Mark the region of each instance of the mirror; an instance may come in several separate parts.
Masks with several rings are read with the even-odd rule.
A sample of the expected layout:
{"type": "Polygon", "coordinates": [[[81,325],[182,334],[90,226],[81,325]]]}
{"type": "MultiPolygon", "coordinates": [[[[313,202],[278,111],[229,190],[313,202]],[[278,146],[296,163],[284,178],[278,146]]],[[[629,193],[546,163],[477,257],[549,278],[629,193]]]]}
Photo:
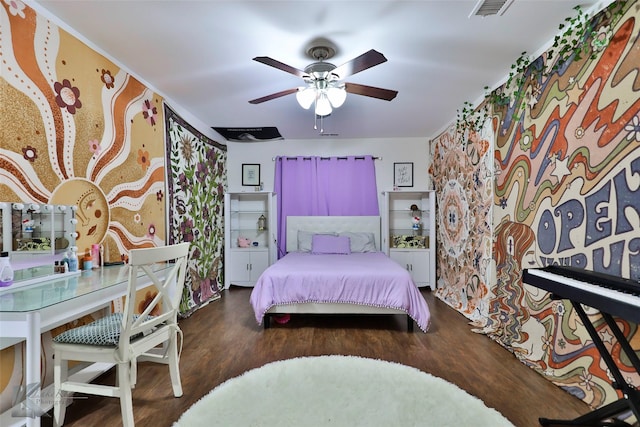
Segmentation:
{"type": "Polygon", "coordinates": [[[0,202],[0,220],[2,224],[0,238],[0,250],[9,252],[11,261],[15,268],[24,268],[46,264],[53,265],[53,260],[66,252],[70,247],[75,245],[77,236],[76,227],[76,206],[44,204],[25,202],[0,202]]]}

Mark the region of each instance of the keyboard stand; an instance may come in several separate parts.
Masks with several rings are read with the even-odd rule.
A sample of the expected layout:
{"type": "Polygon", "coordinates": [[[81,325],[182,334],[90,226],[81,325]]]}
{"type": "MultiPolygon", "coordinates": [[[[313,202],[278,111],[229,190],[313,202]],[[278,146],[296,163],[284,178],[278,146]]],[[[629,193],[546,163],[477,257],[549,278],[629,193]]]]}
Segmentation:
{"type": "MultiPolygon", "coordinates": [[[[622,416],[626,418],[633,414],[636,420],[640,421],[640,392],[631,385],[627,383],[615,362],[581,305],[574,301],[570,301],[580,318],[602,358],[609,369],[610,373],[614,379],[613,387],[621,391],[624,397],[618,400],[572,420],[562,420],[539,418],[540,426],[630,426],[632,425],[617,418],[622,416]]],[[[640,374],[640,359],[637,355],[611,315],[601,312],[604,319],[619,343],[622,350],[628,357],[636,371],[640,374]]]]}

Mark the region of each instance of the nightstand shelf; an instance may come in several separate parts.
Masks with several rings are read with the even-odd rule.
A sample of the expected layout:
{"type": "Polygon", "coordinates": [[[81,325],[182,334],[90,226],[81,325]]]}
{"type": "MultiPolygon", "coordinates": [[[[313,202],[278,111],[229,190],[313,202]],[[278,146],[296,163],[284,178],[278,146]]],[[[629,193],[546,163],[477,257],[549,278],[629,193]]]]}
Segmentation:
{"type": "Polygon", "coordinates": [[[418,191],[412,190],[410,191],[384,191],[384,203],[382,236],[383,250],[393,259],[409,271],[416,285],[420,287],[428,286],[432,289],[436,289],[435,262],[435,191],[418,191]],[[414,217],[419,217],[419,221],[415,226],[414,217]]]}
{"type": "Polygon", "coordinates": [[[276,246],[275,241],[275,194],[271,192],[236,192],[225,194],[225,289],[229,288],[231,284],[239,286],[253,286],[263,271],[275,261],[276,246]]]}

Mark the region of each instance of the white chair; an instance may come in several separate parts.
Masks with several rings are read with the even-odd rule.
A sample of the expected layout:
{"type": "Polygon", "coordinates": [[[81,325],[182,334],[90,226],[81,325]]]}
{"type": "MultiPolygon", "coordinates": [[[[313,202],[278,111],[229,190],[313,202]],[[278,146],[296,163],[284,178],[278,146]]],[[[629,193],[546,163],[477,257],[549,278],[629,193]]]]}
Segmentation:
{"type": "Polygon", "coordinates": [[[153,248],[131,250],[129,258],[129,278],[128,289],[123,313],[115,313],[83,326],[66,331],[54,338],[54,381],[55,387],[54,426],[61,426],[64,421],[66,406],[64,397],[74,392],[120,398],[123,427],[134,427],[131,389],[135,386],[137,374],[137,361],[150,361],[168,364],[174,397],[183,396],[179,368],[178,336],[181,332],[176,321],[183,290],[190,243],[181,243],[175,245],[153,248]],[[68,377],[68,360],[87,362],[114,363],[117,371],[115,386],[71,382],[68,377]],[[150,280],[158,293],[141,314],[134,313],[138,283],[150,280]],[[172,261],[167,270],[162,271],[162,280],[154,270],[154,264],[172,261]],[[150,315],[156,306],[161,314],[150,315]]]}

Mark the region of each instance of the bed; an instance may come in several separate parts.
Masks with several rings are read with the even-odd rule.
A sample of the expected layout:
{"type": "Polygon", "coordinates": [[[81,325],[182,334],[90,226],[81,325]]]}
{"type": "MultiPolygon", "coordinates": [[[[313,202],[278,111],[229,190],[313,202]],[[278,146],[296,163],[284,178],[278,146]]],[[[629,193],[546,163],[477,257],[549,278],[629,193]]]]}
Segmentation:
{"type": "Polygon", "coordinates": [[[310,314],[401,314],[407,316],[407,328],[412,331],[414,322],[424,333],[429,329],[430,313],[424,298],[406,270],[381,251],[380,216],[308,216],[288,216],[287,223],[286,254],[262,273],[252,291],[250,300],[258,323],[268,329],[272,315],[301,313],[310,314]]]}

